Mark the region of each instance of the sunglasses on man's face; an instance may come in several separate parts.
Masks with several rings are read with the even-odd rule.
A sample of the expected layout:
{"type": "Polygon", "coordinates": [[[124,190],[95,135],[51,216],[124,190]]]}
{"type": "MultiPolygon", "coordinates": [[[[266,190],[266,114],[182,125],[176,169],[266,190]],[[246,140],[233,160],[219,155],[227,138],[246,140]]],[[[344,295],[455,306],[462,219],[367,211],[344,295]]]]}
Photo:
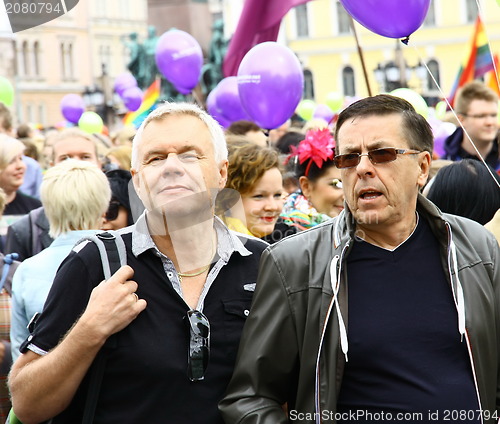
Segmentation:
{"type": "Polygon", "coordinates": [[[105,215],[105,219],[108,221],[114,221],[118,216],[119,212],[120,202],[119,202],[115,200],[111,200],[109,204],[108,209],[105,215]]]}
{"type": "Polygon", "coordinates": [[[208,364],[210,352],[210,325],[206,316],[201,312],[197,310],[188,310],[187,315],[189,325],[190,335],[189,339],[188,370],[188,377],[190,381],[200,381],[204,379],[205,374],[208,364]]]}
{"type": "Polygon", "coordinates": [[[412,155],[422,153],[421,151],[407,149],[385,148],[378,148],[380,149],[375,149],[362,154],[358,153],[352,153],[335,156],[334,160],[336,167],[341,169],[346,168],[352,168],[357,166],[360,162],[362,156],[367,156],[373,164],[379,164],[394,161],[397,159],[398,155],[412,155]]]}

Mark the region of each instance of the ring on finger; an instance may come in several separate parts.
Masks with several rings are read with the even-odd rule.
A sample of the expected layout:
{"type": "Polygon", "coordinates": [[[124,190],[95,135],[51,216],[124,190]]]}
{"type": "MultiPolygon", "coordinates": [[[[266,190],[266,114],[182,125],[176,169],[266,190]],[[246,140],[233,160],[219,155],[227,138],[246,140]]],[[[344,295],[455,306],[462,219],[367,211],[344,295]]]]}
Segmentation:
{"type": "Polygon", "coordinates": [[[130,293],[135,297],[135,301],[136,303],[139,299],[138,295],[134,292],[135,293],[130,293]]]}

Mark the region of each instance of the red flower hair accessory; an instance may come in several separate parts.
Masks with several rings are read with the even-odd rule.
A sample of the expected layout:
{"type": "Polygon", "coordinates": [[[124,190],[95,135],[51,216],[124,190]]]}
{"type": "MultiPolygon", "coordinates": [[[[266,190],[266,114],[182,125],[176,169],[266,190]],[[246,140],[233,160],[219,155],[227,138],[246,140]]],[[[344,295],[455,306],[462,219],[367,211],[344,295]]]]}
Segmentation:
{"type": "Polygon", "coordinates": [[[318,168],[322,168],[323,163],[328,159],[332,160],[334,157],[335,142],[328,128],[322,129],[314,129],[307,131],[306,138],[299,143],[298,147],[291,146],[291,156],[298,156],[299,163],[301,164],[308,160],[309,162],[305,171],[305,176],[307,176],[313,161],[317,166],[318,168]]]}

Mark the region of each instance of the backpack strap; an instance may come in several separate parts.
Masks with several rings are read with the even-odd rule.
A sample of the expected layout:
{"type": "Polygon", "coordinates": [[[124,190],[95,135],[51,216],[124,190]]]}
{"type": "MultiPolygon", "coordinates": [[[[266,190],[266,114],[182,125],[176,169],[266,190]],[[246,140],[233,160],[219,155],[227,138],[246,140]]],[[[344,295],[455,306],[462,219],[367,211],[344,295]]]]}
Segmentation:
{"type": "MultiPolygon", "coordinates": [[[[94,242],[98,248],[100,254],[105,280],[109,279],[119,268],[127,263],[125,245],[121,236],[112,230],[100,233],[84,238],[80,242],[86,240],[94,242]]],[[[90,374],[89,385],[85,402],[84,412],[82,420],[82,424],[92,424],[98,399],[107,357],[105,350],[101,349],[96,358],[91,368],[90,374]]],[[[106,342],[104,347],[113,347],[115,344],[115,338],[113,334],[106,342]]]]}

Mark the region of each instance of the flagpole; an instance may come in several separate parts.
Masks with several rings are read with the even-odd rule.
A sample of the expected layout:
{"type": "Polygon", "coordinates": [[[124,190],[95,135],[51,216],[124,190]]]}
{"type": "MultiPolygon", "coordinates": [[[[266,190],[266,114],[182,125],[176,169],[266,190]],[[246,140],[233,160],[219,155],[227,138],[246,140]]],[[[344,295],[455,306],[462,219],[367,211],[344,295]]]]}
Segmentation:
{"type": "Polygon", "coordinates": [[[369,81],[365,63],[364,58],[363,52],[358,39],[357,33],[352,16],[349,13],[349,19],[351,27],[352,28],[356,43],[358,54],[360,59],[364,77],[369,97],[370,96],[371,98],[372,94],[371,87],[369,81]]]}

